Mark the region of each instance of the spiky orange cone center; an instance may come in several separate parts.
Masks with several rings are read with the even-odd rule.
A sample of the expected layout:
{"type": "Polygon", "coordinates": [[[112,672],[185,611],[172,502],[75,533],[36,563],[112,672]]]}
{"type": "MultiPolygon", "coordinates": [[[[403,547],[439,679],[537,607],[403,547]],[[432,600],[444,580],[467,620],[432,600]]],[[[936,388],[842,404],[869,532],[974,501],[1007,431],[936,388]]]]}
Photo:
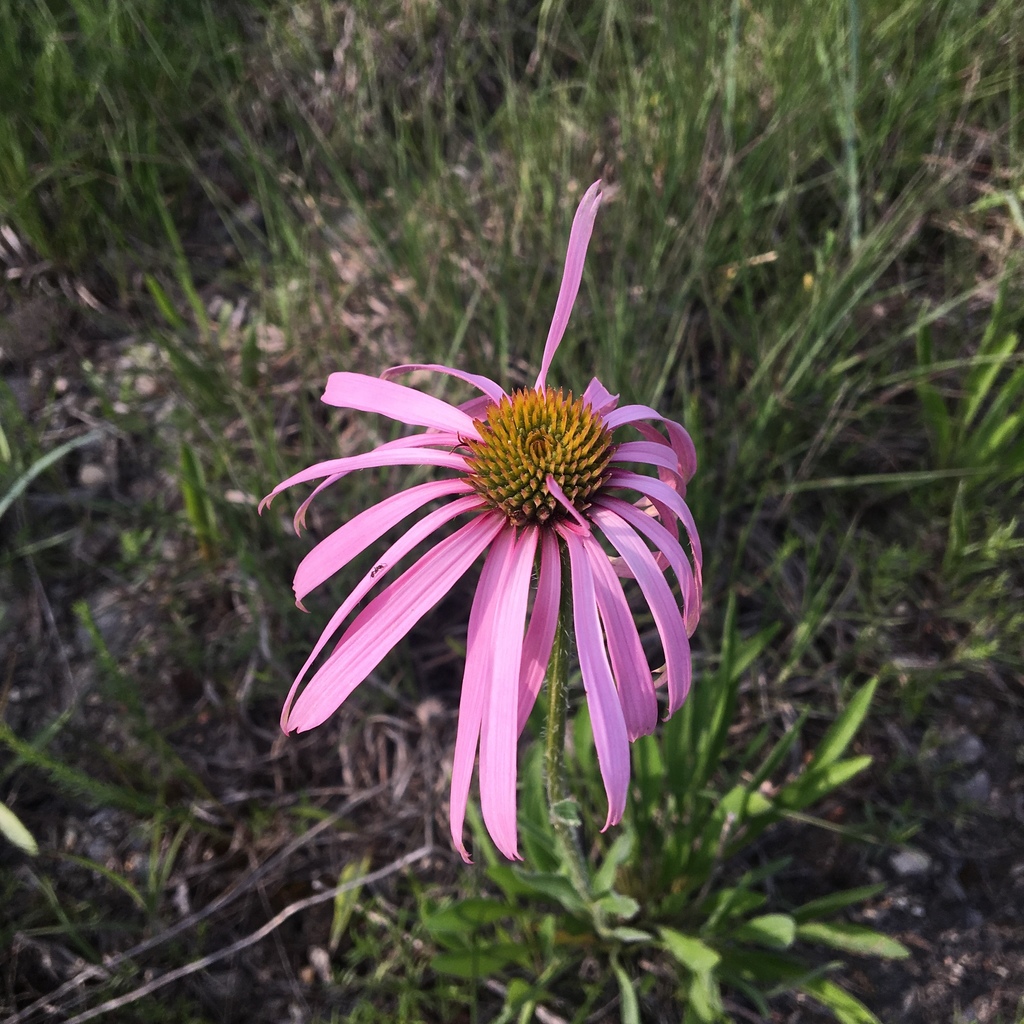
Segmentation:
{"type": "Polygon", "coordinates": [[[613,449],[610,433],[587,403],[561,391],[522,389],[489,408],[485,419],[477,421],[481,440],[468,441],[471,484],[493,507],[501,509],[513,526],[558,522],[569,514],[549,490],[546,481],[551,475],[578,512],[583,512],[604,481],[613,449]]]}

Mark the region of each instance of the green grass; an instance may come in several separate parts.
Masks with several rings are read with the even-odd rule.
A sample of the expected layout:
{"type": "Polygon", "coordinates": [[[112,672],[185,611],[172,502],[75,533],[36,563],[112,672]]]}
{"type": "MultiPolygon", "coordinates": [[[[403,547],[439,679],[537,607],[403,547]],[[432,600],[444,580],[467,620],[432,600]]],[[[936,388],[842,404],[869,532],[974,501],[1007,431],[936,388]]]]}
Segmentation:
{"type": "MultiPolygon", "coordinates": [[[[11,357],[0,392],[0,622],[33,641],[4,648],[0,674],[0,796],[43,850],[28,868],[0,860],[0,902],[16,911],[0,929],[11,1013],[76,973],[71,967],[30,983],[33,956],[117,957],[176,920],[184,890],[192,914],[240,883],[247,900],[118,965],[91,990],[62,997],[70,1014],[136,990],[146,969],[171,970],[233,943],[309,891],[310,872],[325,886],[368,851],[375,867],[423,842],[422,820],[400,815],[389,834],[374,831],[383,811],[348,810],[325,859],[277,867],[261,886],[248,874],[296,841],[399,756],[427,757],[429,728],[384,739],[360,717],[283,747],[273,731],[278,704],[348,576],[297,613],[288,577],[307,546],[286,530],[290,495],[259,519],[252,502],[300,466],[383,440],[384,424],[326,411],[317,400],[328,372],[434,360],[493,375],[508,387],[531,380],[546,335],[571,216],[584,187],[600,175],[608,184],[576,310],[550,379],[579,392],[595,374],[613,391],[682,419],[694,436],[701,466],[688,495],[705,544],[706,607],[695,642],[697,679],[719,678],[726,644],[767,637],[735,681],[739,733],[714,732],[689,711],[668,729],[723,749],[702,761],[680,836],[707,824],[702,802],[749,780],[802,713],[809,750],[868,678],[880,679],[868,735],[887,716],[921,729],[956,692],[1021,672],[1024,447],[1021,253],[1024,195],[1019,4],[828,1],[803,14],[790,3],[619,3],[406,4],[159,4],[0,0],[0,258],[11,268],[0,317],[40,295],[98,296],[103,312],[75,305],[73,336],[46,339],[31,414],[14,392],[30,357],[11,357]],[[120,844],[86,853],[67,834],[112,809],[120,844]],[[93,599],[103,589],[136,614],[133,631],[115,642],[93,599]],[[120,467],[114,489],[83,492],[78,471],[104,458],[120,467]],[[57,695],[29,698],[39,674],[53,673],[57,695]]],[[[302,990],[316,1020],[528,1019],[534,1004],[598,1011],[643,973],[627,948],[609,953],[570,912],[542,900],[482,932],[494,948],[522,941],[535,960],[505,959],[488,987],[431,965],[469,954],[437,920],[455,900],[493,897],[495,881],[434,863],[389,890],[361,894],[330,957],[331,983],[304,978],[308,946],[327,944],[331,917],[259,945],[283,1001],[302,990]],[[603,970],[577,983],[578,963],[594,948],[603,970]]],[[[350,704],[407,718],[434,689],[450,703],[467,609],[458,603],[395,654],[350,704]]],[[[671,936],[653,954],[665,970],[644,982],[638,1013],[691,1004],[689,1019],[714,1019],[716,995],[671,936]]],[[[762,894],[740,853],[701,865],[711,888],[670,912],[640,886],[653,928],[699,930],[724,892],[762,894]]],[[[382,471],[315,504],[309,525],[321,533],[409,477],[382,471]]],[[[863,859],[908,834],[906,808],[861,787],[863,859]]],[[[189,988],[173,987],[133,1005],[150,1020],[167,1019],[167,991],[196,1019],[218,1019],[189,988]]],[[[733,993],[752,983],[730,952],[738,916],[701,934],[726,962],[733,993]]],[[[629,853],[615,881],[687,870],[688,842],[654,866],[629,853]]],[[[818,975],[789,980],[860,1021],[818,975]]],[[[641,832],[680,812],[652,799],[641,832]]],[[[780,786],[800,766],[781,756],[768,775],[780,786]]],[[[575,781],[587,793],[596,776],[583,764],[575,781]]],[[[595,846],[596,864],[611,854],[612,833],[595,846]]]]}

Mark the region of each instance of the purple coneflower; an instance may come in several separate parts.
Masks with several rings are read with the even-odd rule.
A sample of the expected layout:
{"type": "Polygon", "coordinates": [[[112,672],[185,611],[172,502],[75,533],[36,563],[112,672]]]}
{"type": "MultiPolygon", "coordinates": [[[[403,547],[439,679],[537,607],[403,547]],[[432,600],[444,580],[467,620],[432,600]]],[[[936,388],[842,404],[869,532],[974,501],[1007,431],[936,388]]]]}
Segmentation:
{"type": "Polygon", "coordinates": [[[450,814],[452,841],[467,861],[462,828],[478,747],[481,807],[486,828],[503,855],[517,860],[516,792],[517,742],[540,690],[552,651],[563,587],[570,587],[576,644],[608,806],[606,827],[619,821],[625,808],[630,770],[629,741],[654,730],[659,715],[655,684],[667,683],[668,715],[680,708],[692,682],[689,642],[700,613],[702,555],[696,527],[683,496],[696,467],[696,451],[685,429],[645,405],[621,405],[595,377],[580,398],[546,386],[547,371],[564,332],[580,285],[585,255],[602,195],[598,181],[586,192],[575,214],[557,303],[535,386],[507,393],[489,378],[437,365],[404,365],[387,370],[380,379],[352,372],[331,373],[322,400],[330,405],[381,414],[426,431],[380,445],[370,453],[320,462],[281,482],[263,502],[296,484],[322,480],[295,515],[297,531],[313,496],[355,470],[394,465],[432,465],[454,472],[450,478],[415,485],[363,511],[315,546],[297,568],[293,586],[298,602],[402,520],[443,497],[449,502],[423,515],[380,557],[336,612],[295,680],[280,717],[284,731],[306,731],[324,722],[410,630],[486,552],[470,614],[451,791],[450,814]],[[368,592],[420,543],[461,515],[469,520],[439,541],[359,611],[300,694],[298,690],[321,651],[368,592]],[[484,396],[457,407],[391,380],[417,369],[450,374],[480,389],[484,396]],[[654,679],[619,578],[634,578],[651,610],[664,652],[665,670],[654,679]],[[631,424],[642,440],[613,441],[613,432],[631,424]],[[670,566],[680,586],[681,607],[665,577],[670,566]],[[678,523],[685,527],[694,567],[679,542],[678,523]],[[635,471],[637,464],[655,468],[657,476],[635,471]],[[646,421],[661,422],[664,433],[646,421]]]}

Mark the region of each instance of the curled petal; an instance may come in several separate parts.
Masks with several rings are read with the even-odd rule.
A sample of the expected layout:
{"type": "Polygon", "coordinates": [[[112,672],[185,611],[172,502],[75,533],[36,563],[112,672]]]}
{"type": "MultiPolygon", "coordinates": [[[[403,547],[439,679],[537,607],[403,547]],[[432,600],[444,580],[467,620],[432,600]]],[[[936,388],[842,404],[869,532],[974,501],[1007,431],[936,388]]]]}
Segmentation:
{"type": "Polygon", "coordinates": [[[599,500],[601,506],[609,509],[655,546],[663,555],[675,573],[682,591],[687,634],[692,635],[700,616],[700,591],[696,584],[690,563],[676,537],[659,522],[622,499],[609,495],[603,495],[599,500]]]}
{"type": "Polygon", "coordinates": [[[573,220],[562,279],[553,318],[546,341],[540,369],[535,385],[539,389],[544,387],[548,370],[555,352],[564,334],[581,283],[585,257],[597,212],[603,197],[600,180],[590,186],[580,203],[573,220]]]}
{"type": "Polygon", "coordinates": [[[498,404],[506,395],[503,389],[495,382],[484,376],[470,373],[438,364],[406,364],[390,368],[381,375],[384,379],[388,380],[400,375],[417,371],[428,371],[440,373],[455,377],[469,383],[483,392],[492,403],[498,404]]]}
{"type": "MultiPolygon", "coordinates": [[[[651,610],[665,653],[669,700],[668,715],[674,714],[685,700],[691,685],[692,667],[686,622],[680,613],[669,586],[650,551],[637,534],[616,511],[623,507],[647,522],[654,523],[627,503],[613,498],[597,500],[590,513],[594,522],[629,565],[651,610]]],[[[685,561],[680,548],[679,556],[685,561]]]]}

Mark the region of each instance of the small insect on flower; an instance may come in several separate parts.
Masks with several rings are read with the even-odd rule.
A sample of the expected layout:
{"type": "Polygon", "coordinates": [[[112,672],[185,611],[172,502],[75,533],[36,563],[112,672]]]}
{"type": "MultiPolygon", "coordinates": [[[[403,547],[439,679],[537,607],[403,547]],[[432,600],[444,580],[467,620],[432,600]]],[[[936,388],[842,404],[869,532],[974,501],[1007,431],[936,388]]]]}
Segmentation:
{"type": "Polygon", "coordinates": [[[546,386],[547,371],[565,331],[582,279],[584,260],[602,195],[600,181],[586,191],[575,214],[559,294],[535,385],[508,393],[487,377],[433,364],[410,364],[389,369],[379,378],[348,372],[331,373],[322,400],[333,406],[381,414],[424,431],[379,446],[369,453],[320,462],[282,481],[260,506],[294,484],[321,481],[295,514],[297,531],[314,496],[355,470],[398,465],[432,465],[452,475],[393,494],[342,525],[305,555],[294,577],[297,602],[402,521],[441,498],[449,502],[419,517],[360,581],[332,617],[289,692],[280,718],[284,731],[306,731],[324,722],[423,616],[486,553],[471,609],[451,789],[451,832],[454,845],[468,861],[462,828],[478,751],[482,818],[498,849],[510,859],[518,859],[516,818],[517,742],[541,688],[553,646],[562,587],[571,590],[573,629],[608,806],[605,828],[622,818],[630,771],[629,742],[654,730],[659,715],[655,685],[666,683],[668,715],[681,707],[691,685],[690,641],[701,607],[701,546],[684,494],[696,468],[696,449],[684,428],[645,405],[622,405],[595,377],[580,396],[546,386]],[[476,387],[484,396],[460,408],[395,382],[394,378],[422,369],[452,375],[476,387]],[[655,681],[619,579],[634,579],[649,607],[664,651],[664,671],[655,681]],[[362,599],[417,545],[460,517],[469,519],[439,541],[357,612],[362,599]],[[321,652],[353,613],[332,651],[301,688],[321,652]],[[636,429],[639,440],[614,439],[624,426],[636,429]],[[678,600],[666,577],[670,568],[679,586],[678,600]],[[680,544],[681,524],[690,553],[680,544]]]}

